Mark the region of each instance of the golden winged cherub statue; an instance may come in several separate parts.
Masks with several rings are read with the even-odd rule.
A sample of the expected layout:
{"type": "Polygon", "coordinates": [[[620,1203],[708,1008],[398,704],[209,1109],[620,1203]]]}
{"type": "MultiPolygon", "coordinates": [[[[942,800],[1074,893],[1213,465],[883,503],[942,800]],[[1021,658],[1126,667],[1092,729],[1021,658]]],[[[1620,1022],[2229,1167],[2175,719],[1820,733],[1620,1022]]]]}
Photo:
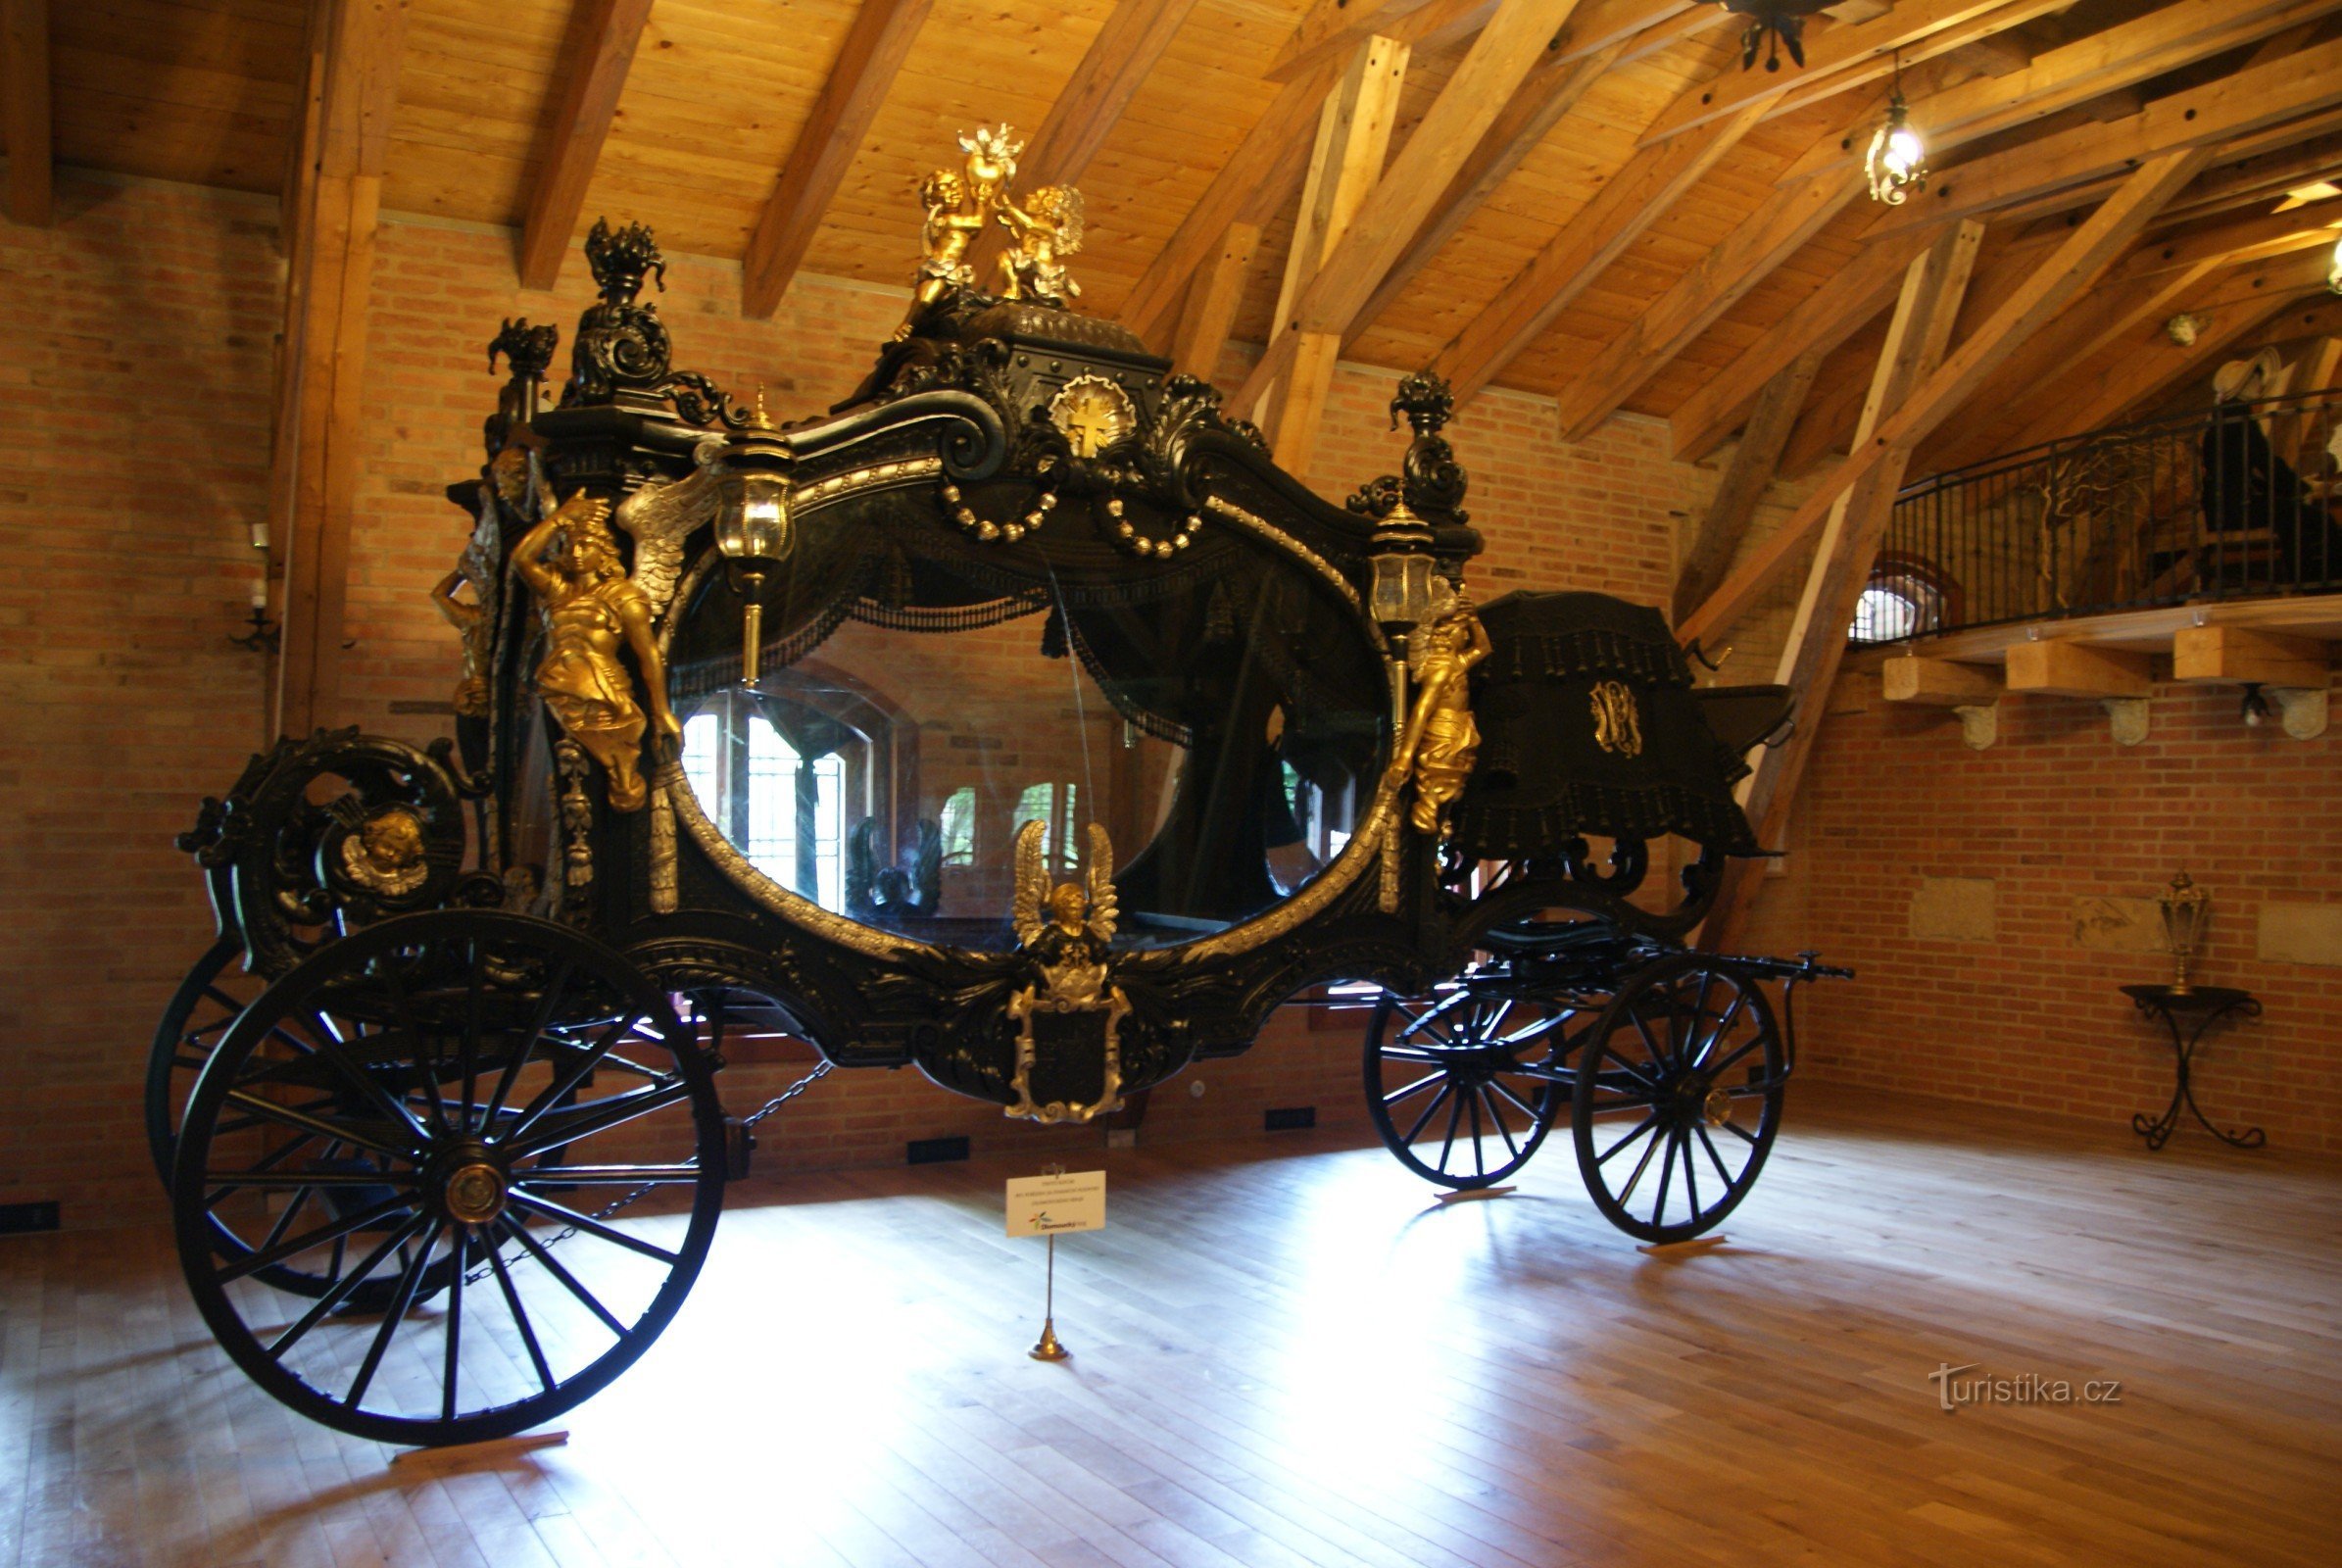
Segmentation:
{"type": "Polygon", "coordinates": [[[644,808],[649,792],[640,760],[647,718],[619,654],[621,645],[633,653],[659,735],[680,737],[680,726],[667,702],[664,664],[652,632],[654,610],[648,593],[628,577],[609,522],[610,505],[579,491],[524,535],[514,549],[514,565],[538,599],[548,648],[535,675],[538,692],[567,736],[604,767],[611,809],[628,812],[644,808]]]}
{"type": "Polygon", "coordinates": [[[1036,819],[1023,823],[1015,841],[1011,923],[1022,952],[1036,962],[1053,1000],[1071,1004],[1091,1004],[1105,995],[1108,956],[1118,918],[1117,895],[1111,879],[1112,850],[1106,830],[1098,823],[1090,824],[1088,862],[1082,882],[1049,883],[1046,853],[1048,822],[1036,819]]]}
{"type": "Polygon", "coordinates": [[[1408,635],[1408,666],[1418,692],[1386,780],[1394,787],[1403,784],[1411,771],[1415,788],[1408,820],[1418,832],[1445,836],[1448,812],[1472,770],[1480,737],[1470,707],[1469,671],[1491,652],[1488,636],[1466,599],[1451,588],[1442,595],[1433,617],[1408,635]]]}
{"type": "Polygon", "coordinates": [[[999,218],[1011,236],[1010,249],[1000,257],[1001,298],[1028,299],[1061,305],[1082,293],[1063,264],[1063,258],[1079,251],[1084,238],[1085,209],[1080,190],[1068,185],[1047,185],[1032,192],[1022,208],[1004,194],[998,203],[999,218]]]}

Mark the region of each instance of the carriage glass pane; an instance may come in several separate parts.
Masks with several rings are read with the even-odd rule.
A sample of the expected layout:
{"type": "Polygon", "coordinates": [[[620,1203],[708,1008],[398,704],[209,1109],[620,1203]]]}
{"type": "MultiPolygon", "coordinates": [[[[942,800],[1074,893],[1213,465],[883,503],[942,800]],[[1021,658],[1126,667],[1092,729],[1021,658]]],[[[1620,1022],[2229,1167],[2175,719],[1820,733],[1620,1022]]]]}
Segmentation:
{"type": "Polygon", "coordinates": [[[1024,583],[1000,554],[974,558],[951,539],[910,565],[862,574],[860,593],[767,607],[763,677],[755,692],[740,686],[741,604],[718,571],[707,572],[680,614],[669,661],[672,703],[684,724],[682,770],[700,813],[761,876],[833,911],[926,941],[995,951],[1010,947],[1018,828],[1039,820],[1048,879],[1078,880],[1087,872],[1093,823],[1107,830],[1120,907],[1119,947],[1174,945],[1257,915],[1310,883],[1347,843],[1388,748],[1388,689],[1381,660],[1340,602],[1269,550],[1225,544],[1212,570],[1137,580],[1103,548],[1089,579],[1040,564],[1024,583]]]}

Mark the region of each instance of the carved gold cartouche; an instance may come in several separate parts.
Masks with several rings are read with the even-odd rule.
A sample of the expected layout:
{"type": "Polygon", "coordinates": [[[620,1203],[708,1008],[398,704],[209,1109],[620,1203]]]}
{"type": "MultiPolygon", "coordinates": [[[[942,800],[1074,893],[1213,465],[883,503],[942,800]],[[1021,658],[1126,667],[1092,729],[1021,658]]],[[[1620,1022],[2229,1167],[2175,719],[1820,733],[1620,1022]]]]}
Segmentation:
{"type": "Polygon", "coordinates": [[[645,590],[628,579],[609,524],[610,505],[579,491],[522,537],[514,551],[515,566],[538,600],[548,649],[536,672],[537,690],[566,735],[598,762],[607,774],[611,809],[628,812],[643,809],[649,794],[642,763],[646,717],[618,650],[632,651],[659,733],[679,738],[681,728],[666,701],[664,664],[653,634],[654,611],[645,590]]]}

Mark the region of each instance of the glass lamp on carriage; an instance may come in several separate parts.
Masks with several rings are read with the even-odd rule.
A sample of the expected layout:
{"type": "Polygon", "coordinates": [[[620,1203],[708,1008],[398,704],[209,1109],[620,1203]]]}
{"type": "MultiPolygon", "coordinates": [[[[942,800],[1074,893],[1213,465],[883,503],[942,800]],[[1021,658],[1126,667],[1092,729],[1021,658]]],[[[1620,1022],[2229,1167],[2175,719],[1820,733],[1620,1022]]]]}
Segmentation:
{"type": "Polygon", "coordinates": [[[725,443],[714,531],[716,545],[725,558],[727,577],[734,591],[744,599],[742,684],[753,690],[759,684],[763,602],[771,579],[792,548],[789,469],[795,457],[769,424],[759,396],[752,424],[725,443]]]}
{"type": "Polygon", "coordinates": [[[1392,505],[1376,529],[1372,539],[1370,604],[1373,617],[1387,627],[1404,629],[1432,618],[1436,604],[1435,562],[1430,552],[1434,537],[1430,526],[1412,513],[1401,500],[1392,505]]]}

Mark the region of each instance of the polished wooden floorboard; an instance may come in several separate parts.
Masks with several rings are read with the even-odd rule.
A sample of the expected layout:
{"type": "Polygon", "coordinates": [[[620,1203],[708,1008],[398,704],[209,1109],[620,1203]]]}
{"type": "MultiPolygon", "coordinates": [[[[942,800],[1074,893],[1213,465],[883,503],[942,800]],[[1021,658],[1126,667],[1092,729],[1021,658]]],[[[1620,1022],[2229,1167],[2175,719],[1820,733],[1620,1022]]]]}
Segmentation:
{"type": "Polygon", "coordinates": [[[1110,1228],[1060,1243],[1056,1320],[1075,1358],[1051,1367],[1024,1355],[1039,1326],[1043,1248],[1000,1235],[1000,1164],[846,1173],[737,1190],[708,1266],[676,1325],[634,1372],[568,1417],[566,1447],[388,1464],[391,1450],[306,1424],[260,1394],[218,1351],[186,1299],[160,1230],[0,1241],[0,1566],[572,1568],[769,1564],[830,1568],[1553,1568],[1571,1564],[2305,1564],[2342,1561],[2342,1167],[2179,1143],[2151,1156],[2126,1132],[1799,1090],[1774,1159],[1717,1250],[1655,1257],[1609,1229],[1583,1194],[1564,1131],[1507,1198],[1443,1205],[1380,1151],[1274,1138],[1111,1153],[1110,1228]],[[1929,1374],[1945,1364],[2004,1380],[2119,1380],[2120,1403],[1940,1403],[1929,1374]]]}

